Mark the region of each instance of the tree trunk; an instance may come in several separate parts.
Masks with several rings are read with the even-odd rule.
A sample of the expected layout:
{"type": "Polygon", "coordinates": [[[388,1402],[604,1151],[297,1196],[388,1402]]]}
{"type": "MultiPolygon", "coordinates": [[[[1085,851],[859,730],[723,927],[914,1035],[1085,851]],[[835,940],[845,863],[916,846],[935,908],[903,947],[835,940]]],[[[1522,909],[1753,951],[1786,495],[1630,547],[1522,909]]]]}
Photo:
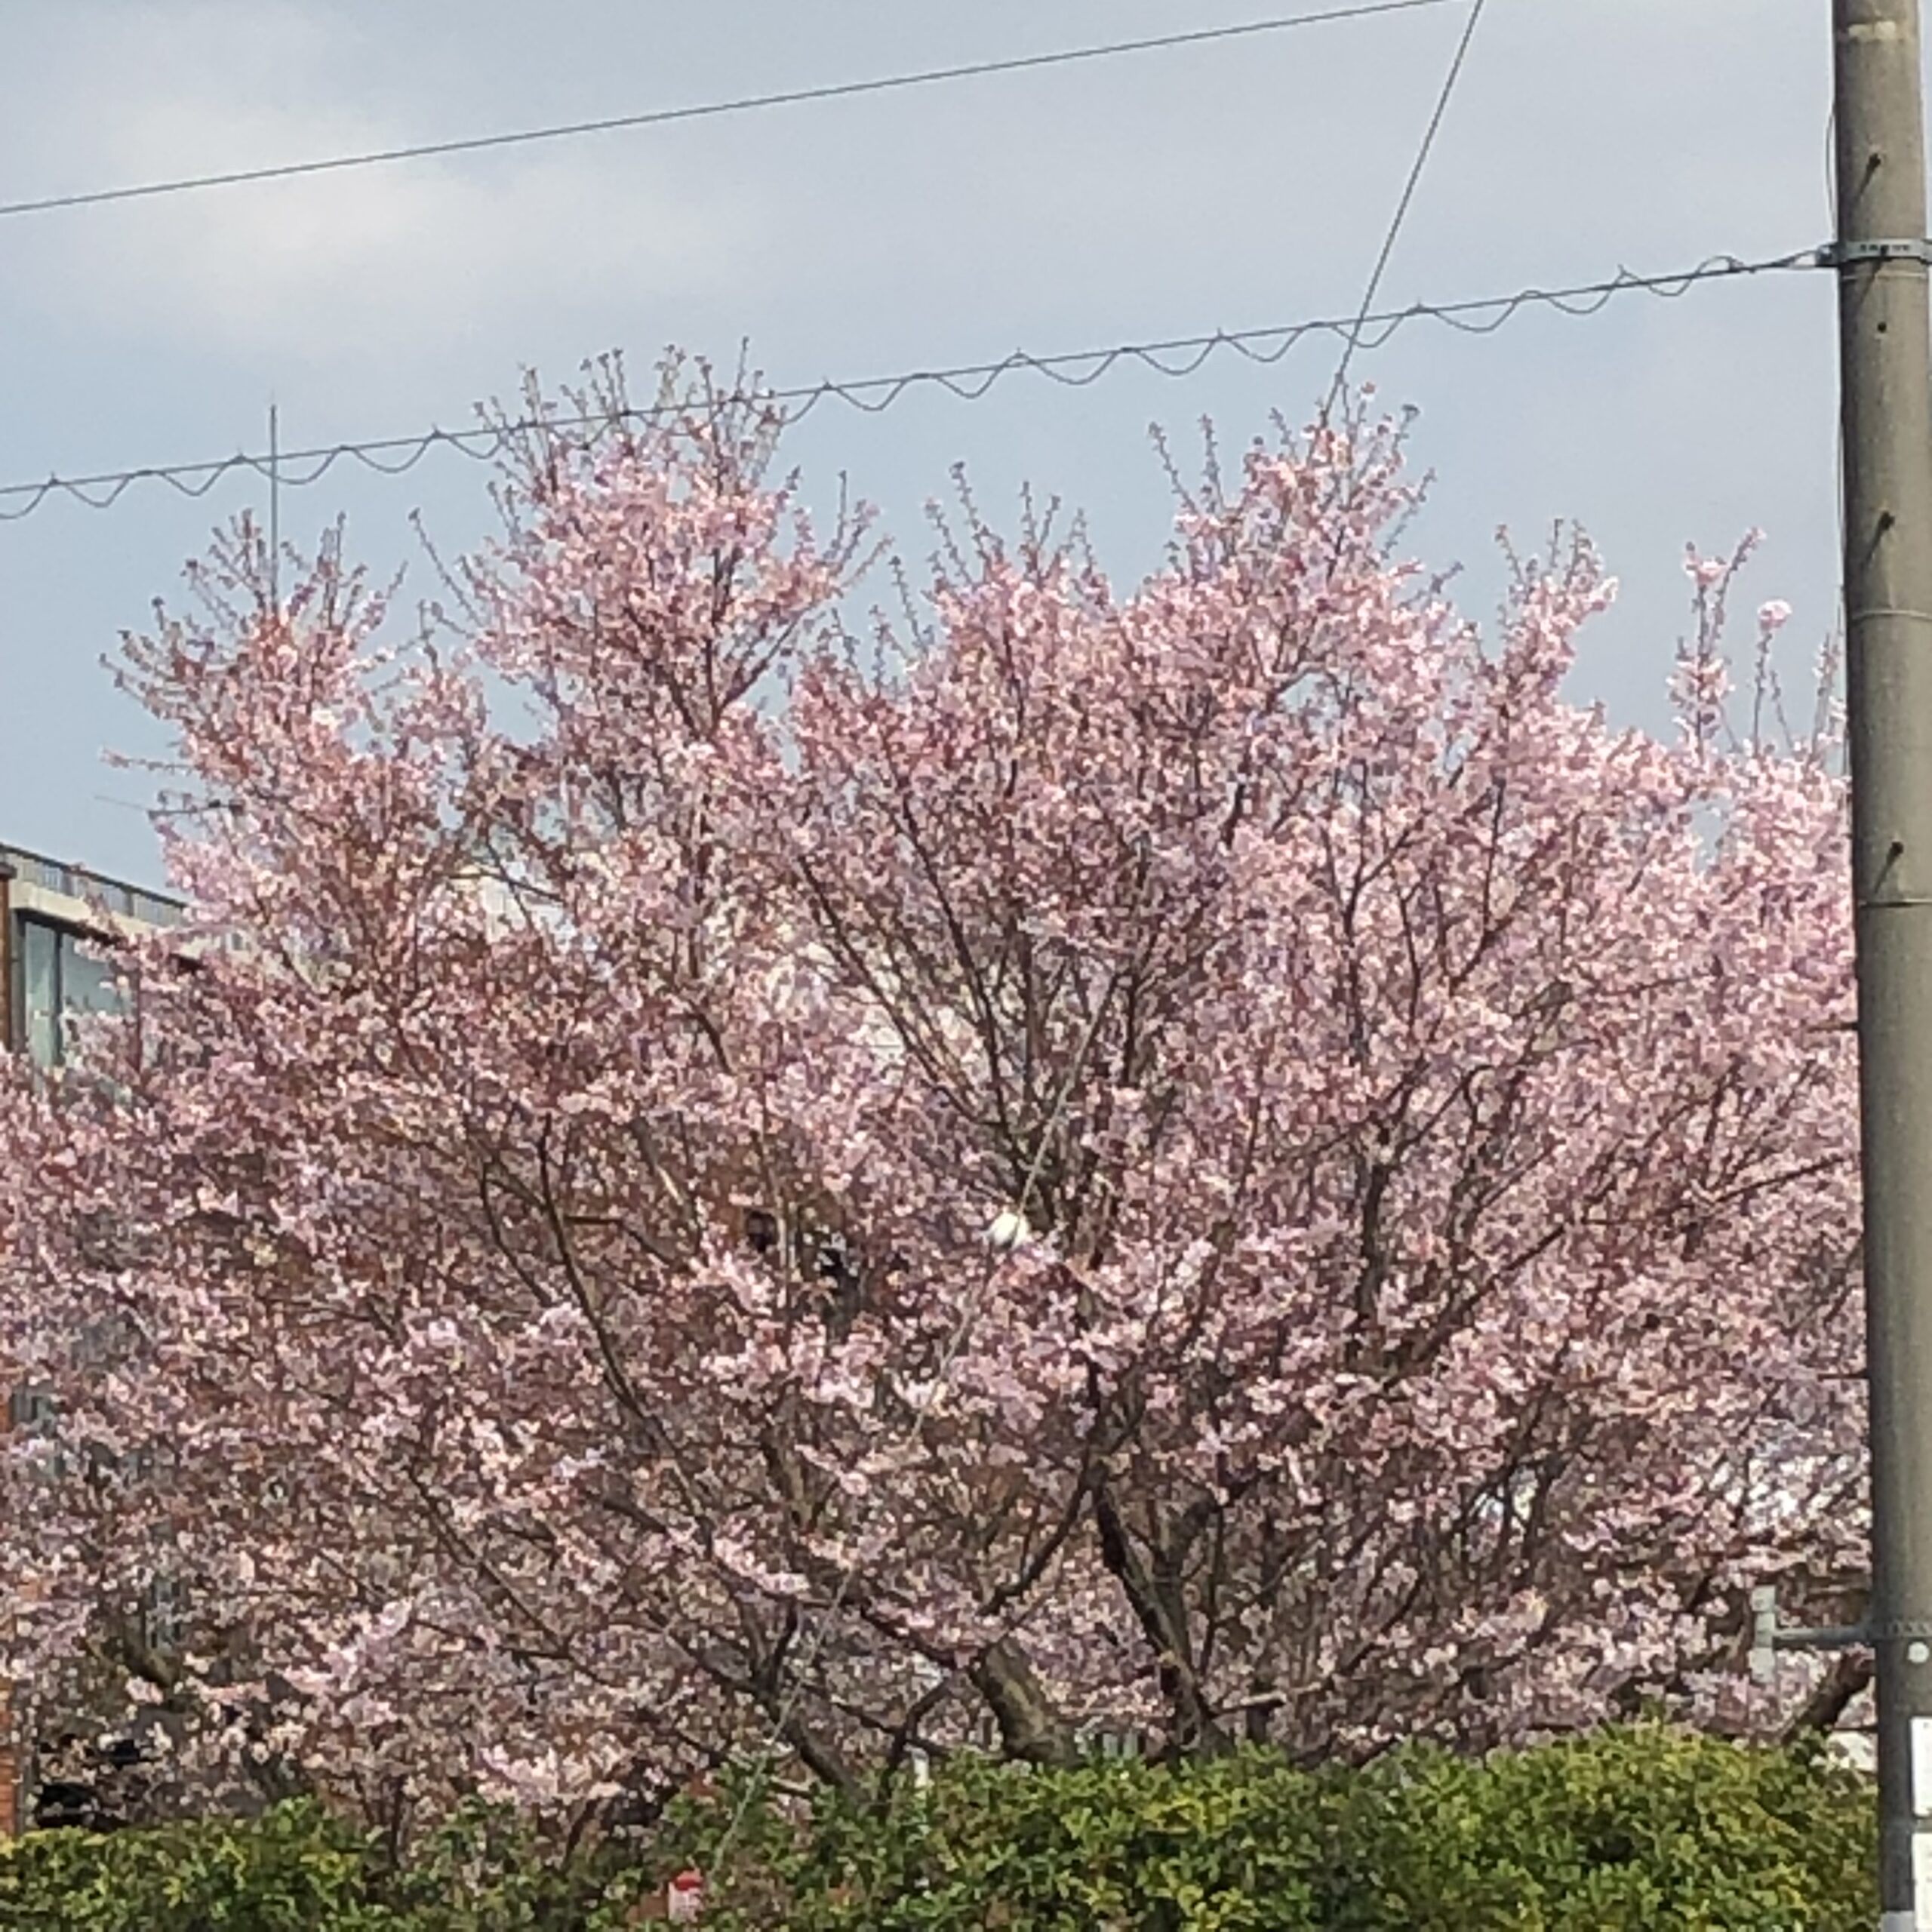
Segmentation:
{"type": "Polygon", "coordinates": [[[1044,1765],[1065,1766],[1073,1762],[1077,1754],[1072,1729],[1043,1690],[1027,1657],[1012,1640],[1004,1638],[991,1647],[970,1670],[971,1680],[992,1710],[1006,1755],[1012,1758],[1044,1765]]]}

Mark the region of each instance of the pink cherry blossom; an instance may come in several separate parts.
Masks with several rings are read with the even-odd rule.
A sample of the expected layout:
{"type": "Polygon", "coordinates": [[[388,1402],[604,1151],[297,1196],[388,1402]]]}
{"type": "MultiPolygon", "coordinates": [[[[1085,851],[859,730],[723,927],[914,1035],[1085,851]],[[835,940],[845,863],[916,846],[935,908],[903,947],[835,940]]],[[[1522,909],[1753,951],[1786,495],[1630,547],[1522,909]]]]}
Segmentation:
{"type": "Polygon", "coordinates": [[[1051,1758],[1089,1725],[1142,1726],[1180,1751],[1265,1737],[1310,1758],[1421,1732],[1476,1743],[1586,1722],[1654,1698],[1713,1723],[1775,1729],[1813,1685],[1754,1689],[1743,1669],[1749,1584],[1775,1577],[1795,1614],[1861,1587],[1860,1353],[1844,797],[1830,743],[1730,731],[1721,603],[1741,559],[1693,561],[1700,626],[1680,665],[1678,741],[1617,731],[1561,694],[1574,635],[1609,594],[1586,544],[1518,562],[1507,611],[1487,638],[1392,546],[1414,495],[1389,429],[1261,445],[1183,504],[1170,562],[1131,590],[1036,528],[1007,543],[969,515],[911,614],[854,630],[863,524],[820,537],[768,468],[770,420],[698,396],[624,434],[546,432],[505,484],[505,535],[460,573],[461,620],[410,631],[329,543],[279,607],[245,525],[199,574],[204,606],[128,645],[126,678],[179,746],[166,838],[189,924],[126,950],[129,1011],[88,1027],[77,1071],[11,1083],[0,1112],[0,1343],[58,1412],[10,1459],[5,1667],[48,1695],[101,1656],[205,1718],[199,1746],[391,1810],[485,1788],[545,1809],[660,1792],[768,1735],[823,1779],[974,1740],[1051,1758]],[[157,1574],[186,1592],[187,1660],[149,1641],[136,1607],[157,1574]]]}

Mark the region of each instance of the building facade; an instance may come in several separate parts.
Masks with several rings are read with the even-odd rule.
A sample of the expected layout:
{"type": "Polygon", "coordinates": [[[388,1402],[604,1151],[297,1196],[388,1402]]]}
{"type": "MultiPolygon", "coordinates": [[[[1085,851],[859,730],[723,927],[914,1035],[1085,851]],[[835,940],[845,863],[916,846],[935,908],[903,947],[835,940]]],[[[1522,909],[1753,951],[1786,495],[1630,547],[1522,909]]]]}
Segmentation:
{"type": "MultiPolygon", "coordinates": [[[[179,903],[163,895],[18,848],[0,845],[0,1050],[24,1054],[42,1069],[57,1068],[67,1057],[73,1017],[110,1008],[115,993],[112,968],[98,955],[100,945],[118,935],[175,924],[182,915],[179,903]]],[[[22,1747],[0,1685],[0,1835],[11,1835],[21,1825],[22,1747]]],[[[37,1419],[31,1394],[12,1390],[8,1397],[9,1426],[31,1426],[37,1419]]]]}
{"type": "Polygon", "coordinates": [[[70,1017],[106,1009],[114,995],[112,971],[91,949],[118,934],[174,924],[182,915],[178,901],[78,866],[0,843],[0,984],[7,989],[4,1013],[0,1013],[0,1048],[24,1052],[41,1066],[57,1066],[66,1057],[70,1017]]]}

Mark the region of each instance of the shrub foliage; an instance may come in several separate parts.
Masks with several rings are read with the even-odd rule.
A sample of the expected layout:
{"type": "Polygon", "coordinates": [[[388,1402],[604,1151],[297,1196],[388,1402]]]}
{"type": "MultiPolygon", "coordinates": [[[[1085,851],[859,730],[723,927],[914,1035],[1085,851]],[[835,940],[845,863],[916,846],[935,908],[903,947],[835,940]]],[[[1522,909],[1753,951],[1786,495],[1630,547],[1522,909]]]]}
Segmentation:
{"type": "Polygon", "coordinates": [[[1872,1922],[1874,1810],[1869,1786],[1817,1751],[1756,1749],[1645,1724],[1474,1761],[1414,1746],[1361,1769],[1308,1772],[1257,1752],[1172,1767],[1106,1761],[1056,1770],[963,1758],[940,1767],[927,1786],[900,1780],[866,1807],[829,1798],[808,1810],[739,1783],[681,1802],[642,1838],[556,1857],[499,1816],[468,1814],[396,1866],[370,1841],[310,1805],[289,1805],[250,1823],[212,1821],[109,1835],[36,1833],[0,1856],[0,1927],[81,1932],[610,1932],[652,1918],[666,1876],[690,1864],[706,1872],[705,1923],[718,1932],[973,1932],[1004,1925],[1038,1932],[1851,1932],[1872,1922]]]}

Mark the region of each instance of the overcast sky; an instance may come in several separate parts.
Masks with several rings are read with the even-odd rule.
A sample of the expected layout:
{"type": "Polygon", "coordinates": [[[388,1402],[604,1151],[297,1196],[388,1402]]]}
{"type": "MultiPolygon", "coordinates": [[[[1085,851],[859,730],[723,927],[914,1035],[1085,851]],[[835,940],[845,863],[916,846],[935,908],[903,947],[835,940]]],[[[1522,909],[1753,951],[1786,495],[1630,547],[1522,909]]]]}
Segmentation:
{"type": "MultiPolygon", "coordinates": [[[[731,358],[741,337],[781,384],[1280,322],[1350,310],[1360,293],[1465,15],[1450,7],[1067,68],[287,183],[0,221],[0,483],[259,448],[273,396],[288,447],[458,423],[532,366],[555,380],[611,347],[643,366],[669,343],[731,358]]],[[[632,111],[1297,11],[1314,0],[0,0],[0,200],[632,111]]],[[[1623,595],[1589,639],[1574,688],[1626,722],[1663,728],[1663,689],[1685,607],[1682,544],[1725,546],[1754,523],[1769,533],[1748,589],[1793,603],[1795,648],[1808,655],[1833,621],[1833,356],[1829,277],[1814,272],[1700,288],[1674,303],[1629,295],[1591,320],[1532,313],[1480,340],[1421,323],[1357,366],[1388,403],[1420,409],[1415,449],[1438,481],[1414,543],[1432,565],[1463,564],[1471,614],[1493,614],[1499,525],[1534,546],[1557,517],[1580,520],[1606,552],[1623,595]]],[[[1492,0],[1383,291],[1389,301],[1441,300],[1809,247],[1826,236],[1827,0],[1492,0]]],[[[195,503],[146,486],[104,513],[57,502],[0,532],[0,838],[146,878],[156,869],[137,776],[103,768],[100,752],[150,742],[99,662],[222,519],[261,495],[237,481],[195,503]]],[[[1156,565],[1170,502],[1146,431],[1211,417],[1231,443],[1318,405],[1334,352],[1312,343],[1271,369],[1220,358],[1183,381],[1123,370],[1078,392],[1017,375],[977,404],[917,394],[875,418],[827,406],[794,432],[792,453],[820,492],[844,475],[921,553],[920,508],[963,458],[988,509],[1008,510],[1023,479],[1085,507],[1108,567],[1128,580],[1156,565]]],[[[486,472],[443,454],[393,481],[346,472],[284,499],[284,529],[300,539],[346,513],[353,549],[386,570],[411,555],[410,511],[456,549],[487,528],[486,472]]]]}

